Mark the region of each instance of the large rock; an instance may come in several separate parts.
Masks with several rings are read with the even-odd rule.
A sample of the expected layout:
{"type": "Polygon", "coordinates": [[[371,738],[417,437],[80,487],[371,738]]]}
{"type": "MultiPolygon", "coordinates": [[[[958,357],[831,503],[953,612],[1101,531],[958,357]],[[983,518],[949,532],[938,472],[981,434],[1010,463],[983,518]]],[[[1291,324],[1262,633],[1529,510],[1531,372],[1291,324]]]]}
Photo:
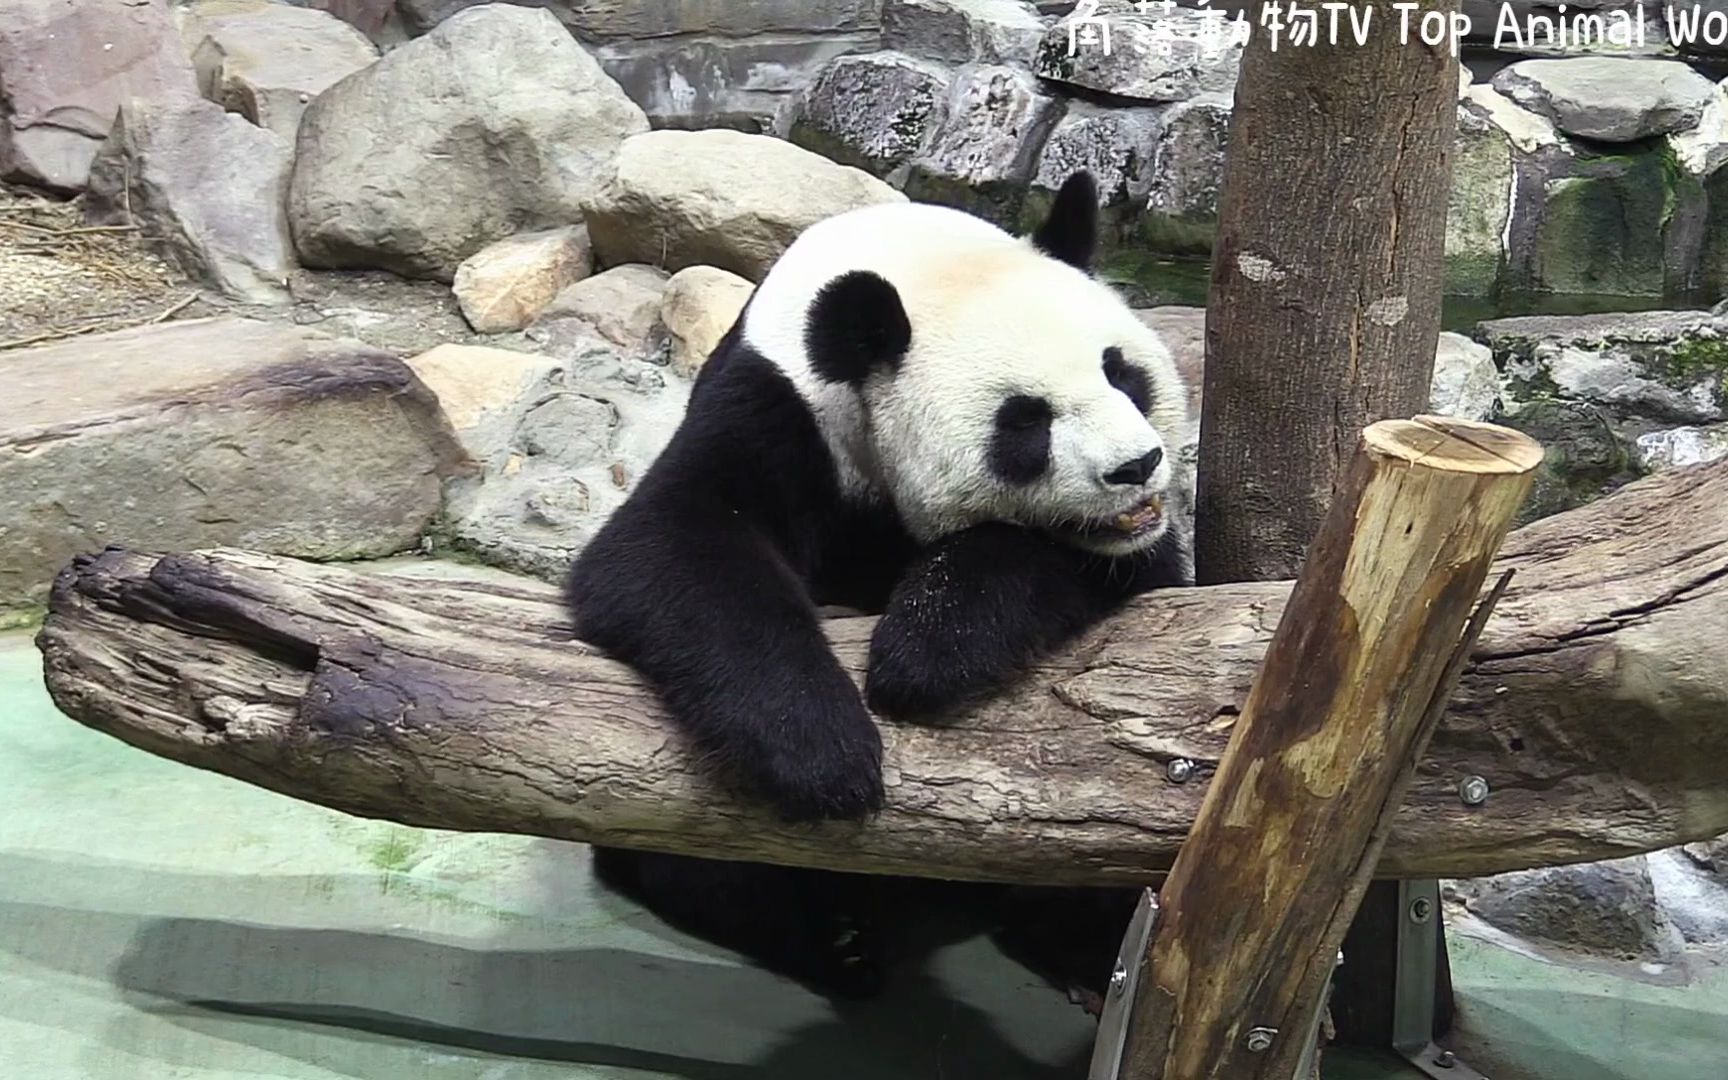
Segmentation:
{"type": "Polygon", "coordinates": [[[1029,66],[1033,62],[1046,28],[1031,8],[1017,0],[884,0],[881,14],[883,47],[919,56],[958,64],[978,62],[1029,66]]]}
{"type": "Polygon", "coordinates": [[[158,102],[196,93],[195,78],[164,0],[98,3],[87,0],[6,0],[0,23],[0,180],[20,181],[63,192],[76,192],[84,187],[91,162],[109,131],[119,105],[135,98],[158,102]]]}
{"type": "Polygon", "coordinates": [[[1224,28],[1221,11],[1206,13],[1190,8],[1147,5],[1147,11],[1125,0],[1101,0],[1094,15],[1077,12],[1055,23],[1045,34],[1036,56],[1036,71],[1040,76],[1087,90],[1155,102],[1177,102],[1208,92],[1233,93],[1243,48],[1224,28]]]}
{"type": "Polygon", "coordinates": [[[1027,186],[1037,167],[1039,153],[1062,113],[1062,102],[1046,93],[1035,78],[1024,69],[998,65],[968,65],[957,72],[943,117],[925,147],[910,162],[905,191],[917,200],[959,206],[1002,224],[1011,224],[1018,218],[1027,186]]]}
{"type": "Polygon", "coordinates": [[[1588,502],[1641,473],[1640,458],[1648,468],[1660,464],[1650,443],[1644,456],[1637,450],[1643,436],[1681,426],[1709,425],[1724,420],[1723,399],[1728,366],[1728,318],[1703,312],[1654,311],[1583,316],[1532,316],[1488,321],[1476,327],[1475,336],[1489,346],[1502,373],[1502,421],[1542,441],[1548,452],[1520,521],[1532,520],[1588,502]]]}
{"type": "Polygon", "coordinates": [[[841,57],[827,66],[802,96],[790,120],[787,135],[793,143],[842,164],[856,166],[883,178],[903,179],[902,167],[927,144],[946,112],[951,80],[950,72],[936,64],[894,51],[841,57]]]}
{"type": "Polygon", "coordinates": [[[1140,243],[1151,250],[1179,254],[1209,253],[1215,232],[1229,127],[1230,100],[1222,94],[1207,94],[1174,106],[1164,111],[1147,188],[1146,211],[1139,225],[1140,243]]]}
{"type": "Polygon", "coordinates": [[[580,218],[580,206],[602,183],[624,137],[647,130],[647,118],[545,11],[490,4],[463,12],[319,95],[303,116],[289,198],[290,221],[301,257],[309,266],[374,268],[449,281],[461,262],[487,244],[518,232],[572,224],[580,218]]]}
{"type": "Polygon", "coordinates": [[[1609,142],[1626,142],[1694,127],[1715,92],[1714,84],[1689,66],[1678,61],[1597,57],[1524,60],[1499,71],[1492,80],[1494,87],[1524,107],[1551,118],[1560,131],[1575,136],[1609,142]]]}
{"type": "Polygon", "coordinates": [[[54,574],[73,556],[111,543],[153,550],[184,550],[229,545],[321,560],[380,556],[414,546],[439,512],[441,480],[454,471],[461,452],[434,398],[399,360],[356,343],[274,323],[219,319],[153,325],[0,355],[0,536],[0,611],[16,614],[42,602],[54,574]]]}
{"type": "Polygon", "coordinates": [[[378,53],[371,41],[358,30],[325,11],[273,4],[260,10],[200,20],[202,35],[192,54],[201,92],[209,99],[278,134],[292,147],[303,111],[312,99],[342,78],[376,61],[378,53]]]}
{"type": "Polygon", "coordinates": [[[1467,99],[1459,108],[1445,235],[1445,284],[1448,292],[1455,295],[1490,295],[1499,283],[1507,260],[1505,240],[1512,211],[1514,155],[1510,137],[1480,109],[1467,99]]]}
{"type": "Polygon", "coordinates": [[[659,312],[660,325],[668,339],[670,364],[677,373],[694,376],[737,320],[753,291],[753,285],[745,279],[715,267],[695,266],[679,271],[666,284],[659,312]]]}
{"type": "Polygon", "coordinates": [[[817,221],[858,206],[904,200],[904,196],[878,179],[775,138],[723,130],[692,132],[665,130],[635,136],[625,141],[609,181],[584,204],[582,213],[602,264],[649,263],[674,271],[692,265],[715,265],[756,281],[800,232],[817,221]]]}
{"type": "Polygon", "coordinates": [[[1101,206],[1109,207],[1134,202],[1146,195],[1153,181],[1152,173],[1161,131],[1161,111],[1154,108],[1113,108],[1077,100],[1071,102],[1044,145],[1033,181],[1035,188],[1053,195],[1072,174],[1083,169],[1091,173],[1098,185],[1101,206]]]}
{"type": "Polygon", "coordinates": [[[278,136],[199,98],[183,97],[168,103],[133,102],[125,106],[91,167],[85,205],[86,219],[93,224],[136,224],[170,262],[191,278],[211,284],[228,296],[256,303],[287,303],[287,280],[294,264],[284,205],[290,168],[289,146],[278,136]]]}
{"type": "MultiPolygon", "coordinates": [[[[723,126],[761,133],[787,100],[836,56],[878,48],[878,0],[751,0],[737,3],[712,0],[519,0],[551,11],[592,51],[605,69],[650,116],[656,127],[697,128],[723,126]]],[[[411,33],[422,34],[478,0],[397,0],[405,23],[411,33]]]]}
{"type": "Polygon", "coordinates": [[[1514,228],[1514,238],[1528,254],[1528,278],[1518,284],[1538,292],[1658,297],[1667,293],[1672,272],[1690,273],[1697,258],[1675,257],[1687,225],[1702,208],[1702,195],[1695,184],[1687,184],[1667,148],[1657,144],[1618,154],[1581,153],[1548,159],[1546,170],[1534,162],[1528,170],[1540,182],[1520,187],[1519,225],[1528,222],[1528,228],[1514,228]]]}
{"type": "Polygon", "coordinates": [[[1439,336],[1430,390],[1430,409],[1437,414],[1475,421],[1490,419],[1499,403],[1500,379],[1492,352],[1488,347],[1457,333],[1442,332],[1439,336]]]}
{"type": "Polygon", "coordinates": [[[1633,450],[1635,463],[1642,471],[1653,472],[1713,462],[1728,456],[1728,423],[1702,426],[1686,426],[1647,433],[1636,438],[1633,450]]]}
{"type": "Polygon", "coordinates": [[[470,457],[480,465],[479,476],[454,479],[447,487],[446,535],[457,544],[488,562],[557,581],[563,577],[575,555],[626,496],[675,431],[688,399],[689,381],[652,362],[625,357],[598,338],[578,335],[547,356],[526,356],[493,349],[444,347],[410,361],[450,411],[470,457]]]}
{"type": "Polygon", "coordinates": [[[460,264],[454,277],[453,291],[470,326],[480,333],[500,333],[521,329],[531,323],[563,289],[589,275],[593,253],[586,228],[579,225],[521,234],[492,243],[460,264]]]}
{"type": "Polygon", "coordinates": [[[657,325],[669,275],[658,267],[642,264],[625,264],[576,282],[562,290],[541,313],[541,320],[572,318],[580,320],[607,341],[633,355],[646,351],[657,325]]]}
{"type": "Polygon", "coordinates": [[[1659,961],[1669,958],[1676,943],[1675,934],[1657,907],[1654,886],[1643,856],[1623,860],[1518,872],[1454,884],[1453,888],[1469,911],[1498,928],[1528,940],[1603,959],[1659,961]]]}

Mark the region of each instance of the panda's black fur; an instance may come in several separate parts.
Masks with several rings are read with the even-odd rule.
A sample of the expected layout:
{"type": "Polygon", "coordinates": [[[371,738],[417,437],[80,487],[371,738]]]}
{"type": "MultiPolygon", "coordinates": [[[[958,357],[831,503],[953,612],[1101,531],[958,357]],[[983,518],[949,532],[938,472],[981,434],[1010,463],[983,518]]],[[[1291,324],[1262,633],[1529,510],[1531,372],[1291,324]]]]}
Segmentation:
{"type": "MultiPolygon", "coordinates": [[[[790,821],[862,817],[882,806],[881,740],[863,697],[827,647],[817,608],[829,604],[883,614],[872,642],[866,694],[871,709],[895,719],[927,716],[1005,684],[1039,654],[1073,637],[1138,592],[1183,581],[1189,560],[1174,529],[1150,549],[1121,558],[1093,554],[1018,525],[989,521],[919,545],[890,503],[849,499],[810,405],[783,371],[744,340],[748,306],[697,377],[683,423],[631,495],[581,554],[568,585],[578,634],[648,678],[706,763],[790,821]]],[[[596,848],[596,867],[603,881],[690,932],[727,946],[828,993],[857,996],[877,989],[883,975],[871,910],[883,881],[844,874],[596,848]]],[[[905,352],[910,330],[893,288],[874,274],[856,272],[829,281],[811,305],[805,335],[811,366],[825,381],[853,383],[905,352]]],[[[1049,256],[1085,268],[1096,233],[1094,187],[1083,173],[1064,187],[1033,243],[1049,256]]],[[[1100,980],[1108,970],[1108,955],[1096,959],[1100,980]]]]}

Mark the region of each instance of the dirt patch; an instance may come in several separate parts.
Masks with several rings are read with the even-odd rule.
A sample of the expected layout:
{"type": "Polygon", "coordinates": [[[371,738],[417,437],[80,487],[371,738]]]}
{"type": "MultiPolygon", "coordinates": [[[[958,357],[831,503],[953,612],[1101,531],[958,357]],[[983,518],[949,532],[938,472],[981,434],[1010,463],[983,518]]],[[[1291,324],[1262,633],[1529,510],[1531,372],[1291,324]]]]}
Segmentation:
{"type": "Polygon", "coordinates": [[[196,291],[149,250],[144,239],[134,227],[85,227],[77,203],[56,201],[21,189],[0,185],[0,299],[0,350],[85,334],[100,332],[169,317],[189,317],[212,313],[198,300],[196,291]]]}

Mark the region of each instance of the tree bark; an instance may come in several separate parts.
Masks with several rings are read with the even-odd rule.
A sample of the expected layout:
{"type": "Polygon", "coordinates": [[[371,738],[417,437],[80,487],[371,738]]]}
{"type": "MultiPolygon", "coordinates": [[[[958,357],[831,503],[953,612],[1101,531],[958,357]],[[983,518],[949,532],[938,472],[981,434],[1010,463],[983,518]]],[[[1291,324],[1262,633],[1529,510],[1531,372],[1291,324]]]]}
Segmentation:
{"type": "MultiPolygon", "coordinates": [[[[69,716],[157,754],[356,814],[439,828],[508,832],[833,868],[1038,883],[1135,883],[1168,866],[1187,832],[1290,590],[1287,583],[1261,583],[1155,592],[1028,673],[1018,686],[939,727],[885,725],[888,807],[870,823],[790,827],[716,790],[633,674],[571,640],[553,588],[431,581],[231,552],[161,557],[113,552],[77,561],[58,578],[40,640],[50,693],[69,716]],[[1162,766],[1177,756],[1199,763],[1194,780],[1169,781],[1162,766]]],[[[1599,502],[1513,533],[1495,567],[1517,570],[1405,800],[1377,870],[1384,876],[1461,876],[1635,854],[1728,831],[1728,580],[1728,463],[1652,477],[1599,502]],[[1487,778],[1493,794],[1478,808],[1461,803],[1457,786],[1469,774],[1487,778]]],[[[860,673],[873,620],[852,617],[827,623],[842,663],[860,673]]]]}
{"type": "Polygon", "coordinates": [[[1146,951],[1146,977],[1135,1000],[1127,1075],[1146,1080],[1286,1080],[1296,1074],[1347,927],[1369,882],[1397,808],[1470,647],[1461,640],[1489,568],[1543,458],[1539,444],[1509,429],[1434,418],[1379,423],[1368,428],[1301,573],[1188,840],[1161,892],[1162,912],[1146,951]]]}
{"type": "MultiPolygon", "coordinates": [[[[1369,41],[1271,46],[1271,34],[1258,26],[1246,49],[1234,98],[1208,304],[1197,501],[1197,574],[1201,584],[1294,578],[1329,505],[1336,482],[1368,423],[1426,411],[1443,294],[1443,244],[1457,101],[1457,65],[1445,49],[1398,41],[1399,15],[1386,0],[1355,5],[1373,12],[1369,41]]],[[[1422,3],[1422,11],[1455,9],[1454,3],[1422,3]]]]}

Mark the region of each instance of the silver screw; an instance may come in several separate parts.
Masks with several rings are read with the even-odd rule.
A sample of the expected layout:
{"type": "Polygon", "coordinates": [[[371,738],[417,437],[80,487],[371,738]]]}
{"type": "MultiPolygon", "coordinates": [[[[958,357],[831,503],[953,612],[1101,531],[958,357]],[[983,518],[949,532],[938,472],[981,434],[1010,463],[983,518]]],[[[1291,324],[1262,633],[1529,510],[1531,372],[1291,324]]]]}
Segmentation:
{"type": "Polygon", "coordinates": [[[1450,1069],[1455,1067],[1456,1063],[1456,1058],[1452,1051],[1442,1051],[1435,1058],[1434,1063],[1436,1067],[1444,1069],[1450,1069]]]}
{"type": "Polygon", "coordinates": [[[1409,916],[1412,921],[1419,924],[1427,922],[1432,914],[1432,901],[1425,897],[1419,897],[1412,902],[1409,911],[1409,916]]]}
{"type": "Polygon", "coordinates": [[[1261,1053],[1271,1048],[1277,1034],[1277,1029],[1266,1027],[1254,1027],[1248,1032],[1245,1039],[1245,1046],[1248,1051],[1254,1053],[1261,1053]]]}
{"type": "Polygon", "coordinates": [[[1178,784],[1186,783],[1194,775],[1195,765],[1191,760],[1184,758],[1176,758],[1167,763],[1166,774],[1169,780],[1178,784]]]}
{"type": "Polygon", "coordinates": [[[1119,994],[1124,990],[1127,980],[1127,970],[1119,963],[1115,968],[1110,979],[1109,990],[1112,995],[1119,994]]]}
{"type": "Polygon", "coordinates": [[[1490,787],[1485,778],[1477,775],[1466,776],[1460,783],[1458,790],[1459,796],[1464,804],[1470,806],[1478,806],[1484,804],[1490,793],[1490,787]]]}

